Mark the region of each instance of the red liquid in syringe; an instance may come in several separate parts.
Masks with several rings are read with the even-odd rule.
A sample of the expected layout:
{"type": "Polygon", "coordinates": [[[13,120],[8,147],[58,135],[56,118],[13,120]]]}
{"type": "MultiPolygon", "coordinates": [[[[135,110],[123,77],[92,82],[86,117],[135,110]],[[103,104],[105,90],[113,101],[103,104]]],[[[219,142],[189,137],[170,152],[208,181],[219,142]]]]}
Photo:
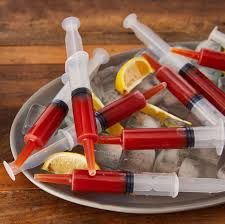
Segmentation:
{"type": "Polygon", "coordinates": [[[154,86],[143,93],[139,91],[131,92],[106,106],[96,113],[96,117],[100,124],[102,129],[103,130],[128,117],[133,113],[138,111],[142,109],[146,106],[146,100],[150,98],[162,90],[166,88],[167,84],[164,82],[154,86]]]}
{"type": "Polygon", "coordinates": [[[141,129],[124,129],[121,136],[99,136],[98,143],[103,144],[118,144],[122,145],[122,148],[126,150],[131,150],[152,149],[176,149],[190,147],[192,146],[192,140],[194,139],[188,137],[191,137],[192,129],[190,128],[143,128],[141,129]]]}
{"type": "Polygon", "coordinates": [[[204,48],[197,52],[190,50],[178,48],[172,48],[171,50],[172,52],[197,60],[197,63],[200,65],[224,71],[225,69],[225,53],[211,50],[209,49],[204,49],[204,48]]]}
{"type": "Polygon", "coordinates": [[[60,125],[66,115],[68,111],[68,107],[66,103],[62,101],[58,100],[56,100],[49,104],[49,105],[26,134],[24,138],[25,145],[21,152],[15,161],[15,166],[19,168],[32,152],[32,151],[36,149],[37,150],[42,148],[60,125]]]}

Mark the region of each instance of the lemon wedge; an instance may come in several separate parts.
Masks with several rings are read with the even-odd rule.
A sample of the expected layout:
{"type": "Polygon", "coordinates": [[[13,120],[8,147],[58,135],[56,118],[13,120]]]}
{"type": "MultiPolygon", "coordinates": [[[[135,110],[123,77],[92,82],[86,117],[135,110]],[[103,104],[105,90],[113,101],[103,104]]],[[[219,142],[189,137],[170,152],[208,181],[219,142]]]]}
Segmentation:
{"type": "MultiPolygon", "coordinates": [[[[77,153],[67,152],[58,152],[60,153],[51,154],[53,155],[49,156],[42,167],[42,170],[57,174],[70,174],[75,169],[87,169],[87,165],[85,156],[81,154],[77,153]]],[[[99,170],[100,168],[96,163],[96,170],[99,170]]]]}
{"type": "Polygon", "coordinates": [[[120,69],[117,74],[115,82],[115,87],[118,92],[123,95],[128,93],[129,92],[141,82],[145,77],[154,72],[154,70],[145,58],[141,56],[139,56],[131,59],[124,64],[120,69]]]}
{"type": "Polygon", "coordinates": [[[188,126],[192,125],[192,123],[188,121],[182,119],[176,116],[165,111],[158,107],[151,104],[148,104],[140,111],[160,121],[160,123],[166,126],[167,127],[181,127],[188,126]]]}

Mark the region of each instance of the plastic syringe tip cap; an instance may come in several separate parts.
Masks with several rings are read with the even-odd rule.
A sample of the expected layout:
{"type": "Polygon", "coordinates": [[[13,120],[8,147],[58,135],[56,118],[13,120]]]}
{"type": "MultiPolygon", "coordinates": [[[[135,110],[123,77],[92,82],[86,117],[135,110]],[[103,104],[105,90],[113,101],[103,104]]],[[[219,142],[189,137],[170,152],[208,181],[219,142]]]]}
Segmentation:
{"type": "Polygon", "coordinates": [[[103,64],[104,64],[108,62],[109,60],[109,54],[105,49],[101,48],[97,48],[95,49],[94,49],[93,53],[93,57],[100,61],[102,65],[103,64]]]}
{"type": "Polygon", "coordinates": [[[52,183],[56,184],[71,185],[72,183],[72,174],[35,174],[34,177],[34,179],[39,181],[41,182],[52,183]]]}
{"type": "Polygon", "coordinates": [[[144,52],[142,55],[148,62],[151,66],[152,67],[157,71],[161,66],[162,68],[162,66],[158,61],[148,54],[149,53],[144,52]]]}
{"type": "Polygon", "coordinates": [[[88,171],[90,176],[95,176],[96,172],[95,161],[95,157],[94,142],[93,140],[89,138],[86,138],[82,140],[82,144],[84,148],[85,156],[86,158],[88,171]]]}
{"type": "Polygon", "coordinates": [[[190,50],[179,48],[170,48],[170,51],[176,54],[177,54],[190,58],[197,60],[199,59],[200,55],[200,53],[198,52],[192,51],[194,50],[190,50]]]}
{"type": "Polygon", "coordinates": [[[26,160],[31,154],[36,147],[37,147],[36,143],[32,141],[28,141],[18,156],[14,163],[17,168],[20,168],[26,160]]]}
{"type": "Polygon", "coordinates": [[[80,26],[80,20],[76,17],[69,17],[65,18],[62,22],[62,27],[66,32],[67,30],[72,28],[73,29],[78,29],[80,26]]]}
{"type": "Polygon", "coordinates": [[[15,166],[15,162],[14,161],[10,163],[7,163],[5,160],[3,163],[4,167],[10,178],[14,181],[15,181],[15,175],[16,175],[22,171],[15,166]]]}
{"type": "Polygon", "coordinates": [[[130,28],[133,23],[135,23],[137,20],[137,15],[135,13],[131,13],[133,14],[129,14],[124,20],[123,23],[123,27],[126,28],[130,28]]]}
{"type": "Polygon", "coordinates": [[[148,90],[143,93],[144,96],[146,100],[157,94],[157,93],[161,91],[167,87],[167,84],[164,82],[161,83],[152,87],[148,90]]]}

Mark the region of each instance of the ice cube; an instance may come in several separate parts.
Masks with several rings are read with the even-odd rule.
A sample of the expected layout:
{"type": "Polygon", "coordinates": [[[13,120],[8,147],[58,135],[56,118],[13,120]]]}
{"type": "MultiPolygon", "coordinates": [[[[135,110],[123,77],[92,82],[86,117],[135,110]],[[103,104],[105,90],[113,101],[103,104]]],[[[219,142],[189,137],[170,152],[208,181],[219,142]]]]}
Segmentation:
{"type": "Polygon", "coordinates": [[[124,150],[122,154],[120,162],[119,169],[134,172],[151,172],[152,170],[155,158],[155,150],[124,150]]]}
{"type": "Polygon", "coordinates": [[[167,90],[167,94],[165,94],[163,101],[164,105],[167,107],[172,106],[176,106],[177,104],[181,104],[175,96],[168,91],[167,90]]]}
{"type": "Polygon", "coordinates": [[[178,175],[178,176],[189,177],[200,178],[198,177],[205,178],[216,178],[217,174],[217,170],[216,166],[210,163],[208,163],[202,160],[198,159],[185,158],[182,163],[179,170],[178,175]]]}
{"type": "Polygon", "coordinates": [[[159,121],[141,112],[136,112],[130,117],[126,124],[126,127],[129,128],[159,128],[161,126],[159,121]]]}
{"type": "Polygon", "coordinates": [[[122,152],[122,149],[120,145],[110,145],[100,144],[96,144],[95,147],[96,150],[95,153],[97,163],[101,166],[99,167],[107,169],[109,168],[112,169],[118,169],[122,152]]]}
{"type": "Polygon", "coordinates": [[[217,177],[221,179],[225,179],[225,164],[218,170],[217,175],[217,177]]]}
{"type": "Polygon", "coordinates": [[[215,149],[192,149],[194,150],[190,150],[190,158],[203,160],[204,161],[208,163],[210,163],[216,166],[218,162],[220,157],[217,154],[215,149]]]}
{"type": "Polygon", "coordinates": [[[159,154],[157,156],[154,164],[153,171],[156,172],[165,172],[167,173],[172,172],[176,172],[178,171],[183,160],[189,155],[189,151],[188,150],[180,149],[171,149],[169,150],[161,150],[159,154]]]}

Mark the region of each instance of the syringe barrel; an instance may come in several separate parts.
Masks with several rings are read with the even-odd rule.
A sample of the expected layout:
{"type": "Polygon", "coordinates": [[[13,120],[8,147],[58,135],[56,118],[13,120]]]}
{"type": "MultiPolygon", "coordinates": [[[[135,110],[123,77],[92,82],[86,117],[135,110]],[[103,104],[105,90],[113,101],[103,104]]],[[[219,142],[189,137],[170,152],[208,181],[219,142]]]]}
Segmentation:
{"type": "Polygon", "coordinates": [[[84,192],[90,192],[121,193],[125,193],[127,192],[126,185],[126,174],[125,172],[113,171],[103,171],[99,170],[97,171],[95,176],[93,177],[88,174],[87,170],[74,170],[72,177],[72,189],[73,191],[84,192]]]}
{"type": "Polygon", "coordinates": [[[88,71],[88,63],[89,57],[87,52],[83,51],[79,51],[75,53],[70,57],[68,58],[65,65],[66,71],[68,73],[69,77],[70,88],[71,90],[72,91],[78,88],[84,88],[91,89],[90,85],[90,81],[88,71]]]}
{"type": "Polygon", "coordinates": [[[212,149],[216,148],[217,154],[220,156],[222,154],[225,143],[225,136],[224,127],[224,123],[222,119],[218,119],[216,125],[207,127],[195,127],[193,128],[194,136],[194,148],[201,148],[203,149],[208,148],[212,148],[212,149]]]}
{"type": "Polygon", "coordinates": [[[174,173],[139,173],[135,174],[130,172],[110,171],[99,170],[93,178],[89,176],[86,170],[74,170],[72,177],[72,190],[75,191],[82,192],[121,193],[128,193],[138,195],[166,196],[176,197],[179,191],[179,181],[177,175],[174,173]]]}
{"type": "Polygon", "coordinates": [[[96,113],[96,117],[100,123],[103,130],[104,130],[122,120],[128,117],[133,113],[140,110],[145,107],[146,103],[146,100],[143,94],[139,91],[135,91],[124,96],[106,106],[96,113]]]}
{"type": "Polygon", "coordinates": [[[167,87],[172,94],[177,97],[178,100],[184,105],[188,107],[189,102],[196,96],[198,95],[197,91],[186,81],[175,72],[167,67],[165,66],[163,66],[157,70],[155,74],[158,79],[162,82],[166,82],[167,83],[167,87]]]}
{"type": "Polygon", "coordinates": [[[195,101],[192,101],[189,108],[192,113],[204,126],[216,125],[219,119],[221,119],[225,122],[225,118],[223,114],[222,114],[210,103],[205,98],[199,97],[200,98],[196,98],[195,101]]]}
{"type": "Polygon", "coordinates": [[[191,147],[193,144],[193,139],[186,136],[192,136],[193,131],[189,128],[142,128],[140,129],[124,129],[122,137],[123,146],[122,146],[125,150],[129,150],[156,149],[178,149],[182,148],[191,147]]]}
{"type": "Polygon", "coordinates": [[[65,117],[68,111],[68,106],[63,101],[57,100],[53,100],[48,106],[40,116],[28,132],[24,137],[24,139],[25,143],[29,141],[35,142],[35,143],[38,147],[38,149],[41,149],[47,142],[59,126],[65,117]]]}
{"type": "Polygon", "coordinates": [[[201,52],[200,57],[198,62],[200,65],[212,68],[223,71],[225,70],[225,54],[224,52],[214,51],[207,49],[201,49],[201,52]]]}
{"type": "Polygon", "coordinates": [[[80,26],[80,21],[78,18],[74,17],[68,17],[63,20],[62,25],[63,28],[66,32],[65,42],[66,46],[67,58],[68,58],[78,51],[82,51],[83,49],[82,40],[78,30],[80,26]]]}
{"type": "Polygon", "coordinates": [[[66,104],[68,104],[68,102],[69,102],[71,98],[70,89],[69,82],[67,82],[59,91],[54,98],[53,101],[62,101],[66,104]]]}
{"type": "Polygon", "coordinates": [[[72,92],[72,101],[73,113],[75,125],[75,127],[77,135],[78,140],[77,138],[78,143],[82,143],[82,140],[86,138],[92,138],[95,142],[97,139],[97,130],[94,111],[93,112],[93,107],[92,96],[90,90],[86,88],[78,88],[72,92]]]}
{"type": "Polygon", "coordinates": [[[225,115],[225,93],[220,89],[210,80],[194,66],[192,64],[188,63],[182,67],[179,71],[179,74],[186,80],[201,94],[211,103],[223,114],[225,115]]]}

